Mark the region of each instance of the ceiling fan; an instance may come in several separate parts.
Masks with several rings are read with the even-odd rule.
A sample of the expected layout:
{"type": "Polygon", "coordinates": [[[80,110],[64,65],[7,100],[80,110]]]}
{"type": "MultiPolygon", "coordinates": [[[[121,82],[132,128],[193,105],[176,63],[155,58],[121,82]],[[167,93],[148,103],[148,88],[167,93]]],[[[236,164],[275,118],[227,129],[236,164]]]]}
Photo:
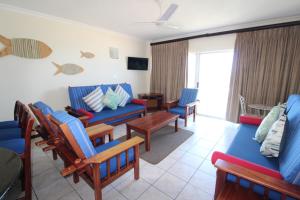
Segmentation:
{"type": "Polygon", "coordinates": [[[181,27],[177,26],[179,25],[173,24],[167,21],[172,17],[172,16],[178,8],[178,5],[174,3],[170,4],[167,9],[166,9],[164,13],[161,12],[162,11],[161,4],[160,0],[155,0],[155,1],[159,6],[160,10],[160,16],[156,21],[152,21],[138,22],[136,23],[149,24],[153,24],[159,27],[164,27],[174,29],[178,29],[181,27]]]}

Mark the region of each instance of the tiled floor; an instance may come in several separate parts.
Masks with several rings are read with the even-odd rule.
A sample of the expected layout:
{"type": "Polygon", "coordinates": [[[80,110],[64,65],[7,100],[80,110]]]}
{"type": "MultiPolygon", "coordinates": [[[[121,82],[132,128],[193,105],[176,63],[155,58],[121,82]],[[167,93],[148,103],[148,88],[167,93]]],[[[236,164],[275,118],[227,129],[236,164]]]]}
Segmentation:
{"type": "MultiPolygon", "coordinates": [[[[103,191],[103,200],[170,200],[174,199],[179,200],[201,200],[212,199],[214,191],[215,181],[215,169],[210,161],[211,154],[214,150],[225,151],[235,135],[237,126],[233,124],[225,121],[199,116],[194,124],[191,120],[187,128],[195,133],[191,137],[157,165],[150,164],[141,159],[140,162],[140,179],[136,182],[133,177],[133,169],[105,188],[103,191]]],[[[32,145],[33,192],[33,199],[46,200],[78,200],[83,199],[85,200],[94,199],[94,192],[82,179],[78,184],[74,184],[71,177],[63,178],[58,171],[64,166],[60,159],[53,161],[51,153],[43,153],[39,147],[32,145]]],[[[125,124],[115,128],[114,134],[116,138],[125,135],[125,124]]],[[[182,119],[180,120],[179,127],[184,128],[182,119]]]]}

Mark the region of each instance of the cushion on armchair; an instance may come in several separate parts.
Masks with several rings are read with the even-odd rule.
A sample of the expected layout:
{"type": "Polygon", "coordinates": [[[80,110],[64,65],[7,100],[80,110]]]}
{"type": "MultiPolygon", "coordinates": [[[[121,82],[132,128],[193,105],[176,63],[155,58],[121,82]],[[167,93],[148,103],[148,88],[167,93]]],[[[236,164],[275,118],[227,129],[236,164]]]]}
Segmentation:
{"type": "Polygon", "coordinates": [[[46,115],[53,113],[53,109],[49,106],[43,102],[41,101],[39,101],[33,104],[33,105],[39,109],[40,109],[43,114],[46,115]]]}
{"type": "Polygon", "coordinates": [[[0,146],[1,148],[5,148],[13,151],[18,154],[20,154],[24,153],[25,147],[25,139],[23,138],[17,138],[17,139],[1,140],[0,141],[0,146]]]}
{"type": "Polygon", "coordinates": [[[190,88],[184,88],[181,93],[181,94],[178,105],[182,107],[183,107],[188,104],[196,101],[198,92],[198,89],[190,88]]]}
{"type": "Polygon", "coordinates": [[[171,113],[180,115],[180,117],[185,117],[186,115],[185,108],[183,107],[174,107],[170,109],[169,112],[171,112],[171,113]]]}
{"type": "Polygon", "coordinates": [[[22,132],[21,128],[8,128],[6,129],[0,129],[0,140],[5,140],[12,139],[21,138],[22,136],[22,132]]]}

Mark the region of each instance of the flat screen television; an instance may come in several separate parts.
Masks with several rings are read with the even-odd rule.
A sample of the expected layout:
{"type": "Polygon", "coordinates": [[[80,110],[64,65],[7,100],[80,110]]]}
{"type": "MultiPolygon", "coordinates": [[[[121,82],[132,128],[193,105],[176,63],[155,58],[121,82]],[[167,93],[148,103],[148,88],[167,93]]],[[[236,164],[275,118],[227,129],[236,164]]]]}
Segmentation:
{"type": "Polygon", "coordinates": [[[127,61],[128,70],[148,70],[148,58],[131,57],[128,57],[128,63],[127,61]]]}

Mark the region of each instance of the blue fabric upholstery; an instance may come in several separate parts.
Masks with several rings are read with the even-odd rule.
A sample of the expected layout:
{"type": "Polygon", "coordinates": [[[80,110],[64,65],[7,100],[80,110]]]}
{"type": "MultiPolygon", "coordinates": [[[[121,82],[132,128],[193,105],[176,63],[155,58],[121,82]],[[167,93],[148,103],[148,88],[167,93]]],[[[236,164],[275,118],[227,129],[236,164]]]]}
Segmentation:
{"type": "Polygon", "coordinates": [[[174,107],[170,109],[169,112],[171,112],[171,113],[180,115],[180,117],[184,117],[186,113],[185,112],[185,108],[183,107],[174,107]]]}
{"type": "Polygon", "coordinates": [[[0,140],[7,140],[12,139],[21,138],[22,134],[21,128],[10,128],[6,129],[0,129],[0,140]]]}
{"type": "Polygon", "coordinates": [[[300,100],[300,95],[298,94],[293,94],[289,96],[287,102],[286,112],[288,113],[292,106],[295,102],[300,100]]]}
{"type": "Polygon", "coordinates": [[[112,125],[123,121],[129,119],[133,118],[137,118],[140,114],[134,114],[124,117],[116,119],[111,121],[105,122],[105,124],[112,125]]]}
{"type": "Polygon", "coordinates": [[[89,158],[96,154],[96,151],[91,142],[89,138],[83,125],[80,120],[62,111],[60,111],[52,113],[52,116],[61,123],[65,123],[68,127],[71,133],[77,142],[80,147],[86,158],[89,158]]]}
{"type": "Polygon", "coordinates": [[[83,97],[84,97],[94,90],[98,87],[101,85],[96,85],[94,86],[88,86],[70,87],[68,88],[70,103],[71,101],[71,107],[77,110],[78,109],[84,109],[88,111],[92,111],[90,107],[83,101],[83,97]]]}
{"type": "Polygon", "coordinates": [[[19,126],[19,125],[18,121],[10,120],[12,121],[1,121],[0,124],[0,129],[13,128],[18,128],[19,126]]]}
{"type": "Polygon", "coordinates": [[[52,108],[43,102],[39,101],[33,104],[35,107],[36,107],[41,110],[41,111],[44,115],[48,115],[54,112],[52,108]]]}
{"type": "Polygon", "coordinates": [[[109,118],[114,117],[131,112],[137,111],[140,110],[144,110],[144,106],[142,105],[132,104],[128,104],[124,107],[118,107],[118,109],[116,110],[112,110],[108,108],[104,108],[101,112],[96,113],[92,113],[94,114],[94,117],[88,121],[91,123],[102,120],[109,118]]]}
{"type": "Polygon", "coordinates": [[[279,171],[279,163],[277,158],[270,158],[263,156],[260,152],[260,144],[252,139],[255,135],[256,130],[257,126],[242,124],[239,128],[238,132],[230,146],[227,152],[227,154],[252,162],[271,169],[279,171]]]}
{"type": "Polygon", "coordinates": [[[288,121],[287,132],[284,136],[285,141],[284,146],[281,153],[279,158],[280,164],[280,172],[286,181],[291,182],[289,183],[300,185],[300,129],[300,98],[294,99],[296,98],[289,98],[288,101],[288,105],[290,104],[291,105],[290,109],[287,114],[288,121]],[[294,101],[293,103],[289,103],[289,101],[294,101]]]}
{"type": "Polygon", "coordinates": [[[0,146],[1,148],[5,148],[13,151],[19,154],[20,154],[24,153],[25,149],[25,139],[21,138],[17,139],[3,140],[0,141],[0,146]]]}
{"type": "MultiPolygon", "coordinates": [[[[114,140],[114,141],[107,143],[96,148],[97,153],[99,153],[108,149],[121,143],[117,140],[114,140]]],[[[111,173],[116,171],[117,169],[117,159],[118,158],[114,157],[110,160],[110,171],[111,173]]],[[[106,166],[107,166],[106,162],[100,165],[100,172],[101,178],[103,178],[107,176],[106,166]]],[[[124,151],[120,156],[121,160],[121,167],[125,166],[126,164],[126,155],[124,151]]],[[[129,162],[130,160],[130,162],[134,160],[134,152],[133,148],[130,148],[128,152],[129,162]]]]}
{"type": "Polygon", "coordinates": [[[198,92],[198,89],[186,88],[184,88],[181,93],[181,97],[180,97],[178,105],[184,107],[185,105],[196,101],[198,92]]]}
{"type": "MultiPolygon", "coordinates": [[[[84,109],[88,111],[92,111],[92,109],[84,102],[82,98],[89,94],[91,92],[97,88],[95,87],[100,87],[103,93],[105,94],[107,91],[109,87],[114,91],[118,84],[101,84],[103,85],[86,86],[70,87],[68,88],[70,103],[71,101],[71,107],[77,110],[78,109],[84,109]]],[[[131,87],[131,85],[127,83],[121,83],[122,88],[130,95],[130,99],[126,102],[128,103],[132,101],[133,95],[131,87]]]]}

